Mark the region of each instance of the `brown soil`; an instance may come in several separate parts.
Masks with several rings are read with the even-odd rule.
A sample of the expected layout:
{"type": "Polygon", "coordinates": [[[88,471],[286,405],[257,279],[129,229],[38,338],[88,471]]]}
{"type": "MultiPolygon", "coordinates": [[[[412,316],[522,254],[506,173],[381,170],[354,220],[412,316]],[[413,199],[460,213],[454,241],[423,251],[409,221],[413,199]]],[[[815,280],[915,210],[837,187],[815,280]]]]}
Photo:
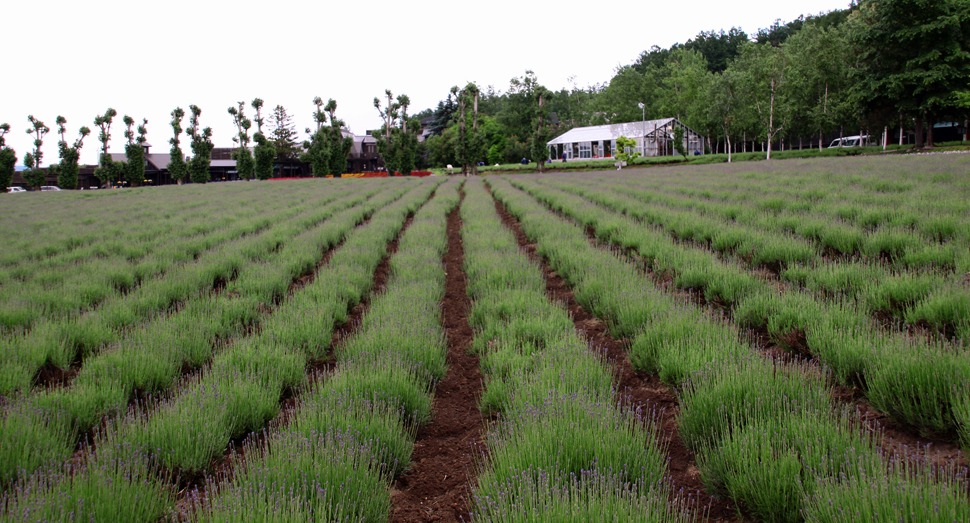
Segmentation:
{"type": "MultiPolygon", "coordinates": [[[[413,220],[413,212],[407,216],[401,229],[392,241],[387,244],[385,256],[375,270],[371,292],[348,314],[348,321],[335,327],[330,348],[326,358],[316,361],[308,362],[308,381],[312,384],[322,374],[333,368],[333,347],[338,340],[353,335],[368,307],[373,296],[385,290],[390,273],[389,260],[398,248],[399,240],[413,220]]],[[[265,430],[256,432],[251,432],[230,441],[222,457],[214,462],[207,473],[211,477],[228,477],[246,458],[246,447],[244,443],[248,440],[254,440],[258,447],[268,434],[265,430]]],[[[193,500],[205,499],[205,482],[202,474],[190,477],[180,477],[177,482],[178,498],[176,505],[176,515],[179,520],[189,521],[193,500]]],[[[304,287],[312,283],[321,269],[327,264],[337,249],[343,245],[346,238],[352,231],[348,231],[344,238],[324,252],[313,271],[295,278],[288,289],[290,297],[304,287]]],[[[280,400],[280,411],[276,418],[270,422],[269,428],[277,429],[286,425],[297,406],[297,400],[290,391],[284,391],[284,395],[280,400]]],[[[367,217],[355,226],[354,230],[366,225],[371,218],[367,217]]]]}
{"type": "Polygon", "coordinates": [[[444,379],[435,388],[434,421],[419,430],[412,457],[412,468],[397,478],[392,486],[392,522],[425,522],[430,521],[453,522],[470,520],[470,486],[475,476],[475,457],[480,451],[480,435],[485,421],[476,404],[483,388],[478,356],[468,353],[474,334],[468,322],[470,303],[466,291],[466,276],[463,270],[464,252],[460,233],[461,227],[459,208],[449,213],[447,225],[448,250],[444,258],[446,277],[446,292],[441,304],[443,321],[448,343],[448,370],[444,379]]]}
{"type": "Polygon", "coordinates": [[[618,382],[617,386],[623,404],[653,414],[660,429],[660,444],[666,446],[668,455],[668,474],[673,491],[697,501],[712,522],[732,522],[743,521],[731,500],[715,498],[706,492],[692,452],[686,448],[679,436],[677,421],[679,410],[676,395],[654,374],[638,373],[633,369],[626,352],[627,340],[617,340],[610,335],[603,320],[592,315],[576,302],[573,292],[564,281],[537,252],[535,244],[530,242],[522,230],[517,219],[506,210],[501,202],[496,199],[495,206],[504,224],[514,233],[521,248],[534,260],[540,263],[545,277],[547,294],[567,307],[577,330],[585,336],[593,346],[601,349],[605,357],[614,367],[618,382]]]}

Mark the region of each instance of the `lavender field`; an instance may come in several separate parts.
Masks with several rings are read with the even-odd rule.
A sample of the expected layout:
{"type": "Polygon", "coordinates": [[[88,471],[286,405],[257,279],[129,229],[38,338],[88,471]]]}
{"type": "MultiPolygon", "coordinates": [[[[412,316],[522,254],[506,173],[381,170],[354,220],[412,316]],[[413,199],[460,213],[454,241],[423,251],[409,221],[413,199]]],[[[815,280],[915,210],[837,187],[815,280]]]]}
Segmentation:
{"type": "Polygon", "coordinates": [[[5,224],[0,239],[0,521],[970,521],[966,457],[970,436],[970,162],[966,155],[816,159],[533,175],[256,182],[2,196],[5,224]]]}

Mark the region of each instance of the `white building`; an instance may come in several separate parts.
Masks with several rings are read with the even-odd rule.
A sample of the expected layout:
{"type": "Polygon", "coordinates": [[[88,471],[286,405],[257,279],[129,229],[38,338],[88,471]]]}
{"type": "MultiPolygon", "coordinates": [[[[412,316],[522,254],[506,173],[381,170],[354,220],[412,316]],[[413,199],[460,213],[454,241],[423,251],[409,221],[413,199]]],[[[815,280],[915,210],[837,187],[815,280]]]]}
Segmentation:
{"type": "Polygon", "coordinates": [[[622,135],[637,141],[636,152],[648,157],[672,155],[677,154],[674,146],[674,129],[681,126],[684,130],[684,143],[689,155],[704,153],[704,138],[675,118],[666,118],[657,120],[642,121],[577,128],[571,130],[547,143],[551,159],[561,159],[565,153],[567,159],[611,158],[616,148],[616,139],[622,135]]]}

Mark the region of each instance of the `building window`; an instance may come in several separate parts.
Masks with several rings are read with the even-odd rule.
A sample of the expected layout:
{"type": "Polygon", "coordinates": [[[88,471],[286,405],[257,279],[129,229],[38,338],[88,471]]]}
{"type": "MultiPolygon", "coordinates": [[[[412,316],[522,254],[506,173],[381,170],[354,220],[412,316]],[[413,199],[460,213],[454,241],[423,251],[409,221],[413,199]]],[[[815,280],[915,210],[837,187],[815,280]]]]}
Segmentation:
{"type": "Polygon", "coordinates": [[[588,159],[592,157],[591,150],[591,142],[583,142],[579,144],[579,157],[581,158],[588,159]]]}

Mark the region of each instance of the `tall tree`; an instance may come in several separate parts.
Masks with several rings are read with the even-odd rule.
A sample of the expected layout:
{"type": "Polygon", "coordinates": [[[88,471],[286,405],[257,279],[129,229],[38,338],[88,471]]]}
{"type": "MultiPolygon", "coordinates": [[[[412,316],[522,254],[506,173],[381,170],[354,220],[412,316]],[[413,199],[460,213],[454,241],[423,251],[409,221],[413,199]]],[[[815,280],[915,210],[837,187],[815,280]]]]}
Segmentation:
{"type": "Polygon", "coordinates": [[[168,167],[172,177],[180,186],[189,172],[185,160],[185,156],[180,146],[180,136],[182,132],[181,122],[185,114],[183,109],[178,107],[171,112],[172,119],[170,123],[173,130],[173,137],[169,141],[171,146],[170,153],[170,161],[168,167]]]}
{"type": "Polygon", "coordinates": [[[43,137],[51,130],[43,122],[31,115],[27,118],[32,126],[26,130],[28,135],[33,134],[34,138],[33,144],[35,148],[33,153],[29,152],[25,155],[24,164],[28,169],[23,173],[23,177],[27,182],[29,186],[37,189],[44,184],[46,178],[46,174],[41,168],[43,153],[41,148],[43,144],[43,137]]]}
{"type": "Polygon", "coordinates": [[[289,160],[296,159],[299,153],[299,149],[297,141],[298,136],[291,116],[282,105],[277,105],[270,116],[270,136],[276,149],[277,155],[280,160],[289,160]]]}
{"type": "Polygon", "coordinates": [[[56,121],[61,138],[59,142],[59,153],[61,160],[57,170],[58,174],[58,186],[64,189],[72,190],[77,188],[78,184],[80,149],[81,150],[85,137],[89,135],[91,131],[88,127],[82,126],[79,131],[79,136],[75,141],[72,146],[69,146],[66,137],[66,119],[62,116],[58,116],[56,121]]]}
{"type": "Polygon", "coordinates": [[[345,123],[343,120],[336,118],[337,101],[329,99],[323,110],[329,114],[330,125],[329,142],[329,149],[330,173],[334,175],[339,175],[343,173],[347,166],[347,160],[353,145],[353,138],[349,136],[343,136],[343,130],[345,123]]]}
{"type": "Polygon", "coordinates": [[[662,112],[667,116],[672,116],[694,129],[703,129],[707,128],[705,120],[706,114],[705,107],[709,102],[712,77],[706,60],[700,52],[687,49],[678,49],[672,52],[662,71],[662,81],[661,102],[662,112]]]}
{"type": "Polygon", "coordinates": [[[137,127],[137,139],[135,135],[134,119],[125,114],[123,120],[126,126],[126,130],[124,134],[128,142],[125,147],[126,155],[126,161],[123,168],[126,179],[131,187],[137,187],[143,183],[145,172],[144,146],[147,141],[146,137],[147,133],[147,119],[143,119],[143,123],[137,127]]]}
{"type": "Polygon", "coordinates": [[[98,126],[100,131],[98,137],[101,144],[101,153],[99,159],[99,167],[95,169],[94,175],[101,181],[104,187],[111,187],[112,182],[120,178],[121,172],[121,167],[118,162],[114,162],[108,152],[108,146],[111,136],[111,126],[113,122],[113,117],[117,116],[117,111],[112,108],[108,108],[104,114],[96,117],[94,121],[95,125],[98,126]]]}
{"type": "Polygon", "coordinates": [[[737,72],[733,68],[729,68],[723,72],[715,76],[711,91],[712,95],[711,102],[708,107],[710,120],[716,123],[726,139],[728,163],[732,163],[732,138],[735,134],[743,117],[742,108],[745,104],[745,93],[737,72]]]}
{"type": "Polygon", "coordinates": [[[0,191],[6,191],[11,185],[16,166],[16,154],[15,150],[6,146],[4,135],[10,131],[11,126],[7,122],[0,125],[0,191]]]}
{"type": "MultiPolygon", "coordinates": [[[[853,74],[853,94],[863,111],[870,114],[881,112],[893,114],[900,113],[917,119],[917,148],[923,145],[922,131],[925,119],[931,134],[934,121],[955,108],[954,92],[966,89],[970,71],[970,0],[868,0],[861,3],[857,16],[850,17],[850,36],[856,47],[860,64],[853,74]]],[[[932,146],[932,134],[928,142],[932,146]]]]}
{"type": "Polygon", "coordinates": [[[266,136],[263,132],[264,119],[261,114],[261,109],[264,103],[262,99],[256,98],[250,103],[256,113],[254,120],[257,126],[257,131],[252,138],[256,144],[254,148],[254,160],[255,164],[254,173],[257,179],[262,180],[266,180],[272,177],[274,168],[274,162],[277,155],[276,150],[273,144],[266,136]]]}
{"type": "Polygon", "coordinates": [[[793,122],[803,123],[797,132],[817,133],[821,151],[824,133],[828,132],[851,117],[852,109],[848,93],[851,60],[849,56],[850,50],[842,29],[838,27],[824,27],[820,24],[813,22],[807,24],[798,32],[790,36],[783,45],[788,56],[790,99],[792,104],[793,122]]]}
{"type": "Polygon", "coordinates": [[[211,153],[214,146],[211,140],[212,132],[211,128],[207,127],[203,129],[199,129],[199,117],[201,113],[201,109],[195,105],[190,105],[191,116],[190,119],[190,126],[186,131],[191,138],[191,148],[193,152],[193,156],[188,163],[188,171],[190,178],[193,183],[207,183],[210,179],[209,168],[211,160],[211,153]]]}
{"type": "Polygon", "coordinates": [[[232,118],[237,128],[237,135],[233,138],[233,142],[238,144],[239,148],[232,152],[232,157],[236,162],[236,169],[239,177],[247,181],[253,178],[255,162],[252,153],[248,147],[250,140],[249,133],[252,123],[244,114],[245,102],[239,101],[238,107],[231,107],[227,109],[232,118]]]}
{"type": "Polygon", "coordinates": [[[754,111],[760,123],[760,136],[766,140],[767,159],[770,160],[772,145],[776,136],[785,129],[790,107],[787,97],[786,72],[787,59],[783,48],[760,44],[749,43],[745,46],[739,59],[734,65],[742,75],[750,94],[750,98],[754,111]]]}
{"type": "Polygon", "coordinates": [[[310,136],[310,140],[304,141],[303,145],[305,152],[300,155],[300,160],[310,164],[313,176],[318,177],[323,177],[330,174],[330,163],[329,130],[324,128],[326,121],[326,113],[323,109],[323,99],[318,96],[313,99],[313,103],[317,108],[313,115],[314,120],[316,124],[316,128],[313,132],[309,127],[305,130],[310,136]]]}
{"type": "Polygon", "coordinates": [[[409,96],[401,94],[395,100],[389,89],[384,91],[387,98],[387,103],[383,108],[379,98],[375,97],[374,104],[384,122],[381,132],[382,136],[377,141],[377,147],[379,152],[384,159],[386,168],[389,173],[397,172],[408,177],[414,169],[417,144],[417,135],[420,131],[420,123],[414,119],[410,118],[407,113],[410,103],[409,96]]]}
{"type": "Polygon", "coordinates": [[[536,127],[536,131],[533,135],[532,140],[531,155],[533,160],[537,162],[539,172],[543,173],[545,161],[548,159],[549,152],[547,146],[546,122],[547,118],[547,111],[545,107],[545,103],[551,94],[545,87],[537,86],[534,92],[536,103],[533,123],[536,127]]]}

